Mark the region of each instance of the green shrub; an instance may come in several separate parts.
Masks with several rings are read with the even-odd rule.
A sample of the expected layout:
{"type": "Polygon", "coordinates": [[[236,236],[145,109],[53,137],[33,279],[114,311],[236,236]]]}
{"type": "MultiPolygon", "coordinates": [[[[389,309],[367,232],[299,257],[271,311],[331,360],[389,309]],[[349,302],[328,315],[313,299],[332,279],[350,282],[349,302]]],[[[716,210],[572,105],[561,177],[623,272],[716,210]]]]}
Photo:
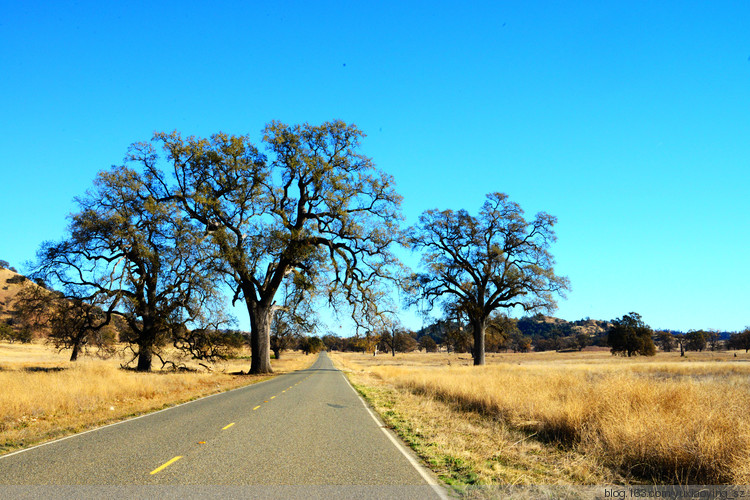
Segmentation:
{"type": "Polygon", "coordinates": [[[26,343],[30,343],[33,337],[29,329],[25,328],[15,329],[6,323],[0,323],[0,340],[12,343],[17,342],[26,343]]]}

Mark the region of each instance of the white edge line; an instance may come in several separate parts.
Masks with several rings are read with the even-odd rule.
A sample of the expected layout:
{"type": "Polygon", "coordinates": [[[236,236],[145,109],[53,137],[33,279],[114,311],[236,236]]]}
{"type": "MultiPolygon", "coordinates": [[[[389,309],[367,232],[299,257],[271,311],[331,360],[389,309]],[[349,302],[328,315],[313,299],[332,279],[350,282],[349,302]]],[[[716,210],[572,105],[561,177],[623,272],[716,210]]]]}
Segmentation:
{"type": "MultiPolygon", "coordinates": [[[[2,455],[0,455],[0,460],[12,456],[16,455],[59,442],[86,434],[98,431],[110,427],[122,424],[174,409],[185,405],[197,402],[202,400],[255,386],[279,378],[276,376],[271,376],[269,379],[225,391],[212,394],[178,404],[170,407],[136,416],[77,433],[76,433],[26,448],[2,455]]],[[[296,373],[303,370],[280,374],[279,376],[296,373]]]]}
{"type": "Polygon", "coordinates": [[[341,373],[344,379],[360,401],[365,409],[381,430],[416,470],[421,476],[433,489],[438,496],[444,500],[449,500],[450,498],[436,479],[431,474],[426,471],[424,466],[419,463],[414,457],[411,451],[389,430],[370,408],[362,397],[351,384],[342,370],[341,373]]]}

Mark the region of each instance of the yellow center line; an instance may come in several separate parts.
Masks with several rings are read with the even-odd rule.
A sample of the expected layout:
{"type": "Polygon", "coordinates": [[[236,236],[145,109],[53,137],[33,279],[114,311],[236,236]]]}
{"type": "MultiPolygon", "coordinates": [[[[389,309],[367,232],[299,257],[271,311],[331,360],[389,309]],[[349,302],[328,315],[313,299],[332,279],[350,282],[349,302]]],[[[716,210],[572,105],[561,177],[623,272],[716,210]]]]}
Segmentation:
{"type": "Polygon", "coordinates": [[[234,425],[235,425],[234,421],[233,423],[231,423],[222,428],[222,430],[225,430],[233,426],[234,425]]]}
{"type": "Polygon", "coordinates": [[[269,399],[273,399],[277,396],[273,396],[269,399]]]}
{"type": "Polygon", "coordinates": [[[182,458],[182,456],[176,456],[170,460],[159,467],[150,472],[150,476],[156,474],[175,462],[182,458]]]}
{"type": "Polygon", "coordinates": [[[260,408],[260,405],[257,406],[252,409],[254,410],[258,410],[256,409],[260,408]]]}

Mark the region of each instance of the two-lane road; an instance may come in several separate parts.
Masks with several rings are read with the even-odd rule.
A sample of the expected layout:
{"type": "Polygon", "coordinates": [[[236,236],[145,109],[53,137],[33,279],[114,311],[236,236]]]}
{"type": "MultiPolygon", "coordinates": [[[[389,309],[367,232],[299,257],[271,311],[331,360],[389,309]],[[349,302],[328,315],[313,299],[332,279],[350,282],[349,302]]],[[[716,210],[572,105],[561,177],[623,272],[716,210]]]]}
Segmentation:
{"type": "Polygon", "coordinates": [[[340,371],[334,368],[327,355],[323,352],[310,369],[276,377],[267,381],[210,397],[23,451],[0,457],[0,497],[93,497],[126,495],[130,497],[203,497],[207,496],[289,498],[437,498],[445,494],[431,474],[415,464],[414,460],[376,421],[340,371]]]}

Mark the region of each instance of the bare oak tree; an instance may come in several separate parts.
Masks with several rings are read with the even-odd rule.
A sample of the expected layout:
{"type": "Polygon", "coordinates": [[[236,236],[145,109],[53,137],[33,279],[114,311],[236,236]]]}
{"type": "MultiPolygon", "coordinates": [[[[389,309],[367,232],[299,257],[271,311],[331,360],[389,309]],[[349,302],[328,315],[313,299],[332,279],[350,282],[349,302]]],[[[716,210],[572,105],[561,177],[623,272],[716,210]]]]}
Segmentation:
{"type": "Polygon", "coordinates": [[[509,201],[507,195],[500,193],[490,193],[477,216],[472,216],[467,211],[429,210],[422,214],[417,225],[409,230],[408,241],[411,248],[423,252],[422,261],[424,272],[414,274],[408,282],[414,300],[426,300],[431,308],[437,302],[456,304],[468,318],[474,337],[473,357],[475,366],[485,363],[485,331],[490,314],[495,310],[519,307],[526,312],[541,310],[549,311],[556,307],[555,294],[563,295],[569,287],[568,279],[554,274],[554,259],[549,252],[550,244],[556,240],[553,228],[557,218],[541,212],[532,220],[526,221],[520,205],[509,201]]]}
{"type": "Polygon", "coordinates": [[[59,350],[71,349],[70,362],[76,361],[81,354],[86,354],[90,348],[94,348],[96,354],[103,358],[114,353],[114,344],[116,340],[116,333],[112,323],[112,314],[116,301],[105,301],[96,303],[104,297],[88,296],[86,301],[78,297],[51,291],[28,281],[15,297],[14,306],[14,315],[23,326],[36,332],[42,332],[43,336],[59,350]]]}
{"type": "Polygon", "coordinates": [[[233,290],[233,301],[244,300],[250,318],[252,359],[250,373],[270,373],[270,329],[276,305],[275,296],[287,275],[292,272],[318,284],[320,291],[335,306],[346,301],[352,308],[352,317],[362,326],[378,315],[378,305],[385,295],[380,280],[391,277],[396,261],[389,248],[398,237],[400,195],[394,190],[392,178],[374,167],[372,160],[358,152],[363,133],[354,126],[336,120],[316,127],[308,124],[292,126],[273,121],[265,127],[263,139],[268,154],[263,153],[245,136],[231,136],[220,133],[205,139],[193,137],[183,138],[177,132],[156,134],[151,143],[133,144],[130,159],[142,165],[150,177],[158,180],[159,186],[153,195],[163,201],[176,201],[191,218],[201,224],[224,263],[224,271],[233,290]],[[162,172],[157,149],[152,142],[165,150],[169,174],[162,172]]]}
{"type": "Polygon", "coordinates": [[[66,299],[97,306],[105,313],[106,323],[116,310],[127,322],[128,330],[121,333],[121,340],[128,342],[139,371],[150,371],[154,355],[165,362],[158,348],[171,341],[173,333],[187,329],[203,318],[215,303],[216,298],[210,253],[202,251],[202,242],[187,220],[181,217],[175,203],[157,203],[150,193],[149,178],[125,167],[114,167],[110,170],[100,172],[91,191],[77,200],[80,210],[71,216],[67,237],[58,243],[46,242],[38,253],[37,271],[33,274],[51,285],[60,286],[66,299]]]}

